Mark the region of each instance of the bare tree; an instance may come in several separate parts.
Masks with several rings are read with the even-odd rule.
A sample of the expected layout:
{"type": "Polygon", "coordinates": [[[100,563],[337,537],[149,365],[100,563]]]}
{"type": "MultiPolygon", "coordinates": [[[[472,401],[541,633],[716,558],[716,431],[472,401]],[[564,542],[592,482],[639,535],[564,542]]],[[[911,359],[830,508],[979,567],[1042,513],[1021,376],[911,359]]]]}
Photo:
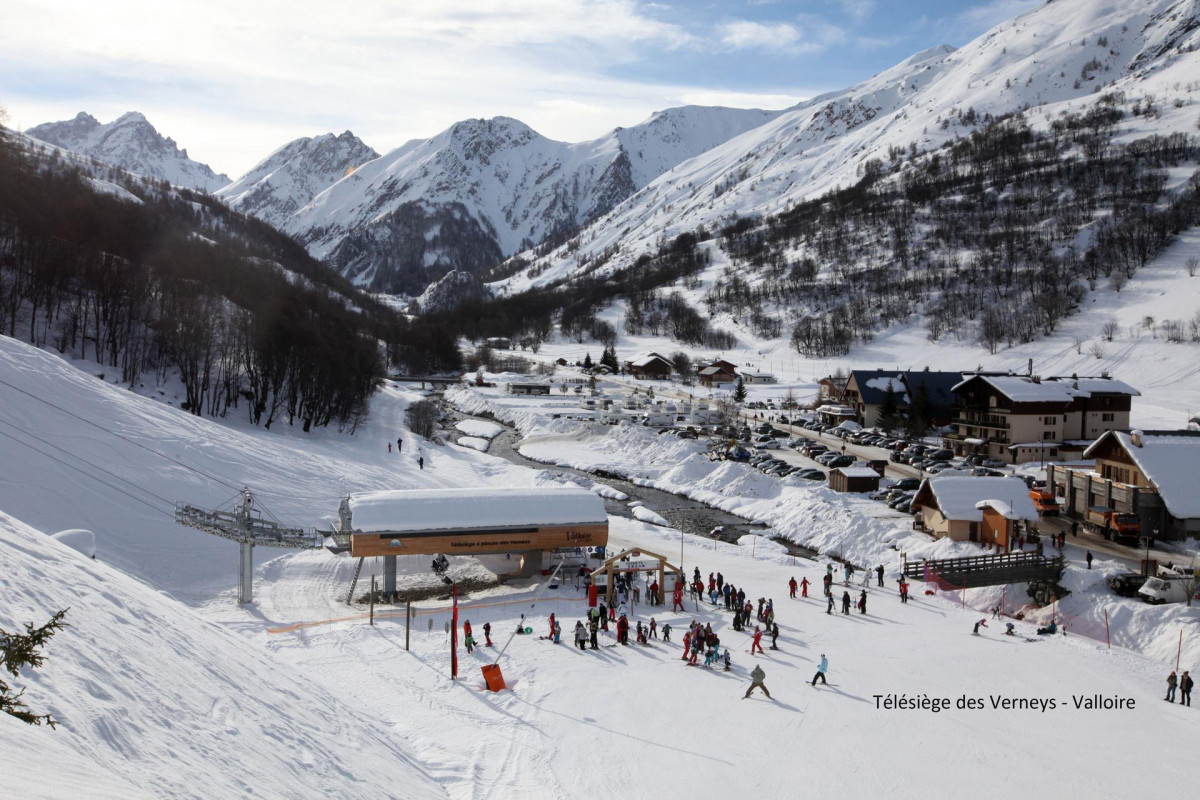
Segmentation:
{"type": "Polygon", "coordinates": [[[408,407],[405,413],[407,423],[412,432],[427,439],[432,438],[439,413],[437,404],[429,400],[420,400],[408,407]]]}
{"type": "Polygon", "coordinates": [[[1118,321],[1114,320],[1110,320],[1105,322],[1102,328],[1103,335],[1106,341],[1112,342],[1115,335],[1119,329],[1118,321]]]}
{"type": "MultiPolygon", "coordinates": [[[[1189,277],[1194,277],[1200,269],[1200,259],[1194,256],[1187,258],[1184,266],[1189,277]]],[[[2,121],[4,117],[0,116],[0,121],[2,121]]],[[[2,109],[0,109],[0,115],[2,115],[2,109]]]]}
{"type": "Polygon", "coordinates": [[[1120,293],[1122,289],[1127,284],[1129,277],[1124,270],[1114,269],[1108,278],[1109,285],[1115,292],[1120,293]]]}
{"type": "Polygon", "coordinates": [[[1092,343],[1092,345],[1089,351],[1095,358],[1100,359],[1104,357],[1104,350],[1101,342],[1097,341],[1092,343]]]}

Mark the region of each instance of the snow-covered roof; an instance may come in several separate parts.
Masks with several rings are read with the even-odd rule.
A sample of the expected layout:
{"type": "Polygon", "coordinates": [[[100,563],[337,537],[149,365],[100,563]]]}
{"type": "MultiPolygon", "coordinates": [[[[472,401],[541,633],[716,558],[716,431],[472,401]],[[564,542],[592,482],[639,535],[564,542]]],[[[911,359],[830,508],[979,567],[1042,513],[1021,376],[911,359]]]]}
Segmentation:
{"type": "Polygon", "coordinates": [[[988,499],[977,502],[976,508],[982,511],[990,507],[1006,519],[1013,520],[1020,520],[1037,521],[1036,508],[1032,516],[1023,516],[1021,512],[1014,509],[1011,504],[1003,500],[995,499],[988,499]]]}
{"type": "Polygon", "coordinates": [[[899,403],[908,403],[906,387],[900,375],[894,377],[877,377],[868,379],[865,385],[870,388],[876,390],[881,393],[886,393],[890,386],[893,390],[895,399],[899,403]]]}
{"type": "Polygon", "coordinates": [[[1190,435],[1186,432],[1141,432],[1141,447],[1134,445],[1130,433],[1122,431],[1109,431],[1083,453],[1083,459],[1094,458],[1097,447],[1108,437],[1113,437],[1157,490],[1171,515],[1180,519],[1200,518],[1200,493],[1197,489],[1196,467],[1200,462],[1200,436],[1190,435]]]}
{"type": "Polygon", "coordinates": [[[851,407],[833,404],[820,405],[816,410],[817,413],[823,413],[841,416],[854,416],[856,412],[851,407]]]}
{"type": "Polygon", "coordinates": [[[660,354],[653,352],[643,352],[631,357],[627,363],[634,367],[644,367],[656,361],[666,362],[669,366],[671,364],[670,360],[660,354]]]}
{"type": "Polygon", "coordinates": [[[979,506],[983,502],[990,504],[1005,503],[1010,513],[1018,516],[1008,518],[1037,520],[1037,513],[1029,496],[1029,489],[1022,479],[1014,477],[964,477],[960,476],[942,477],[927,478],[927,484],[942,514],[948,519],[979,522],[984,518],[979,506]]]}
{"type": "Polygon", "coordinates": [[[769,378],[774,378],[774,373],[750,370],[741,370],[740,374],[750,377],[769,378]]]}
{"type": "Polygon", "coordinates": [[[536,525],[601,524],[608,520],[601,498],[591,491],[575,488],[504,488],[492,489],[396,490],[351,494],[349,500],[353,530],[365,532],[408,532],[455,529],[487,529],[536,525]]]}
{"type": "Polygon", "coordinates": [[[987,375],[970,375],[953,387],[956,392],[972,380],[980,379],[1014,402],[1060,402],[1066,404],[1078,397],[1089,397],[1095,394],[1119,394],[1139,396],[1140,392],[1121,381],[1109,378],[1085,377],[1081,378],[1063,377],[1054,377],[1038,380],[1025,376],[1005,375],[1001,376],[987,375]]]}
{"type": "Polygon", "coordinates": [[[835,468],[833,471],[839,472],[849,478],[879,478],[880,476],[878,472],[870,467],[854,466],[847,467],[835,468]]]}

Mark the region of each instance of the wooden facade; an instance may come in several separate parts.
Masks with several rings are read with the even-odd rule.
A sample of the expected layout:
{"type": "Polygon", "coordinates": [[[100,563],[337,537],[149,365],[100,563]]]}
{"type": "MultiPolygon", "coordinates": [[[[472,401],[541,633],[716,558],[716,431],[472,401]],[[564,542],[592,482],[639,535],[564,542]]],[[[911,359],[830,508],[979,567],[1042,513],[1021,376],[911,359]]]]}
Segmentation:
{"type": "Polygon", "coordinates": [[[395,533],[387,532],[355,533],[351,535],[351,556],[356,557],[411,555],[473,555],[583,547],[608,546],[608,524],[530,526],[518,528],[442,530],[395,533]]]}

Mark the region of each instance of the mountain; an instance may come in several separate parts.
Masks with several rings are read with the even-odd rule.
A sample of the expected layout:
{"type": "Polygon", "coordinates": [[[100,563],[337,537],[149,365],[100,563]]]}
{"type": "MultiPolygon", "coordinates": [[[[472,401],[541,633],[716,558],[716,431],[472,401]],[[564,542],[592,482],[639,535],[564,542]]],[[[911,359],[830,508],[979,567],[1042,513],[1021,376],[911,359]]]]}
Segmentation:
{"type": "MultiPolygon", "coordinates": [[[[412,141],[363,165],[311,198],[304,194],[322,181],[305,182],[301,191],[291,188],[311,168],[303,158],[277,182],[271,175],[279,162],[292,160],[291,143],[222,193],[236,206],[274,223],[304,242],[314,256],[325,260],[360,285],[383,291],[416,294],[453,269],[479,275],[514,253],[568,233],[614,207],[661,172],[737,134],[773,118],[778,112],[720,108],[687,107],[658,112],[641,125],[617,129],[593,141],[572,144],[548,139],[513,118],[462,120],[431,139],[412,141]],[[253,189],[266,178],[272,186],[262,199],[253,189]],[[303,205],[284,219],[279,216],[294,203],[303,205]]],[[[329,163],[351,166],[358,157],[329,163]]],[[[328,179],[336,169],[321,174],[328,179]]]]}
{"type": "Polygon", "coordinates": [[[1124,91],[1132,115],[1135,101],[1153,94],[1158,123],[1137,125],[1140,130],[1194,130],[1189,94],[1200,63],[1194,51],[1200,40],[1200,4],[1195,0],[1055,0],[999,25],[959,49],[943,46],[921,52],[853,87],[814,98],[661,174],[642,190],[593,223],[579,237],[548,253],[525,254],[529,267],[503,282],[507,291],[540,285],[591,272],[597,259],[604,260],[602,273],[631,265],[663,239],[735,218],[779,212],[798,202],[858,182],[869,164],[888,165],[927,152],[979,129],[990,119],[1018,112],[1043,122],[1061,111],[1086,109],[1110,91],[1124,91]]]}
{"type": "Polygon", "coordinates": [[[172,138],[162,136],[140,112],[129,112],[104,125],[84,111],[71,120],[41,124],[27,130],[26,134],[42,141],[95,158],[139,175],[168,181],[174,185],[210,193],[230,182],[229,176],[214,173],[207,165],[191,160],[186,149],[180,150],[172,138]]]}
{"type": "Polygon", "coordinates": [[[289,217],[312,200],[317,194],[340,180],[361,165],[379,157],[378,153],[347,130],[340,135],[328,134],[297,139],[278,149],[236,181],[216,191],[215,195],[236,210],[252,215],[278,228],[284,227],[289,217]]]}

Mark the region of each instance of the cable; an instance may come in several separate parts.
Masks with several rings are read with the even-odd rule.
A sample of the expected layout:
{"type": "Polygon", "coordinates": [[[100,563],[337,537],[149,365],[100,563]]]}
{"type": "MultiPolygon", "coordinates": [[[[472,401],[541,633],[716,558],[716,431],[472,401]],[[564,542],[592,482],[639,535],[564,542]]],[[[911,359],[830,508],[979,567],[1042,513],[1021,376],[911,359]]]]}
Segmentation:
{"type": "Polygon", "coordinates": [[[87,472],[78,467],[61,460],[50,454],[40,450],[32,445],[0,430],[0,435],[25,446],[53,461],[87,476],[111,489],[120,493],[158,513],[162,514],[173,520],[175,514],[163,510],[142,499],[87,472]]]}
{"type": "Polygon", "coordinates": [[[240,491],[242,487],[230,483],[221,478],[193,467],[139,443],[123,435],[107,429],[92,421],[67,410],[1,379],[0,384],[16,391],[100,430],[123,440],[133,445],[222,485],[240,491]]]}
{"type": "Polygon", "coordinates": [[[170,506],[174,506],[173,502],[154,493],[139,485],[105,469],[70,451],[1,419],[0,423],[16,430],[23,435],[56,450],[120,481],[136,488],[148,495],[170,506]]]}

